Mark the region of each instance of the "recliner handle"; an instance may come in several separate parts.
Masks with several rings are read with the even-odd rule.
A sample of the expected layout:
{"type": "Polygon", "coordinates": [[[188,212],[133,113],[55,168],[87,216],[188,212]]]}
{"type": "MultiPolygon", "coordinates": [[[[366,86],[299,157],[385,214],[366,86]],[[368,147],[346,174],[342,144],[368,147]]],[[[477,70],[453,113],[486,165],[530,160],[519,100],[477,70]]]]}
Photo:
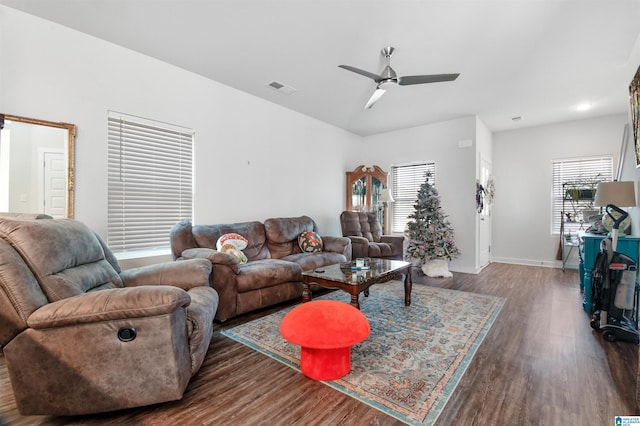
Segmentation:
{"type": "Polygon", "coordinates": [[[136,338],[137,334],[135,328],[131,327],[126,327],[119,329],[117,335],[118,335],[118,339],[123,342],[128,342],[132,341],[136,338]]]}

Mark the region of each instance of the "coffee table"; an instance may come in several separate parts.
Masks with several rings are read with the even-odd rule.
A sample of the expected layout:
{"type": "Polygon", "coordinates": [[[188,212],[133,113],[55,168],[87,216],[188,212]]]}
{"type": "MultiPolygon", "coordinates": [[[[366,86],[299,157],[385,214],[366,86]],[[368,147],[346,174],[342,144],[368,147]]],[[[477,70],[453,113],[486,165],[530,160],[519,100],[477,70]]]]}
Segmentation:
{"type": "Polygon", "coordinates": [[[351,263],[340,263],[318,268],[302,273],[303,287],[303,303],[311,300],[310,284],[315,283],[324,288],[343,290],[351,295],[351,305],[359,309],[359,293],[364,292],[367,298],[369,291],[369,287],[375,284],[386,282],[404,277],[405,305],[410,307],[412,285],[411,272],[412,264],[408,262],[375,258],[371,258],[368,263],[370,269],[352,270],[351,263]]]}

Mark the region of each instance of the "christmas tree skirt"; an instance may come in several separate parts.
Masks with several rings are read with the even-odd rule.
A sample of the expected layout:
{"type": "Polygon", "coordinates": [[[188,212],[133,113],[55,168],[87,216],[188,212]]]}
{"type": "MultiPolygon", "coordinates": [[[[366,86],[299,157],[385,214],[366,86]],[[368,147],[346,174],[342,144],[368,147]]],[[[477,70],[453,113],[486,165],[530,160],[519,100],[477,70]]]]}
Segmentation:
{"type": "Polygon", "coordinates": [[[432,277],[443,277],[448,278],[453,276],[448,267],[448,261],[441,259],[434,259],[426,262],[421,268],[425,275],[432,277]]]}

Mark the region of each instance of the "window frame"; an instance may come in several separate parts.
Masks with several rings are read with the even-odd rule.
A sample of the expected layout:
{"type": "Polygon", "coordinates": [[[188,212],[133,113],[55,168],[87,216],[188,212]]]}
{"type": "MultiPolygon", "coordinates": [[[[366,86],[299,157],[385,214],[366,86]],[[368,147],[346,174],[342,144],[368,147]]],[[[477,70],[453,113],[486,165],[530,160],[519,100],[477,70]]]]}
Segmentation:
{"type": "Polygon", "coordinates": [[[134,257],[170,253],[169,230],[180,220],[193,220],[194,184],[194,159],[195,133],[193,129],[108,110],[107,124],[108,168],[108,202],[107,237],[108,245],[119,258],[134,257]]]}
{"type": "Polygon", "coordinates": [[[551,160],[550,216],[550,231],[552,236],[558,236],[561,232],[561,225],[563,225],[565,234],[574,234],[581,230],[586,230],[589,225],[583,221],[569,222],[562,223],[563,204],[563,200],[566,190],[562,183],[570,182],[583,181],[591,183],[597,181],[613,181],[613,155],[596,155],[598,156],[563,158],[551,160]],[[561,168],[564,170],[557,170],[561,168]]]}
{"type": "Polygon", "coordinates": [[[421,186],[426,181],[426,173],[430,173],[429,182],[431,185],[435,185],[436,179],[436,162],[420,161],[416,162],[400,164],[391,166],[390,175],[390,186],[392,197],[394,201],[391,205],[390,212],[390,233],[404,234],[409,215],[413,213],[414,209],[414,205],[418,197],[418,192],[421,186]],[[399,176],[397,171],[401,169],[406,169],[405,176],[399,176]],[[406,215],[403,221],[399,218],[406,215]],[[422,175],[420,178],[418,174],[422,175]]]}

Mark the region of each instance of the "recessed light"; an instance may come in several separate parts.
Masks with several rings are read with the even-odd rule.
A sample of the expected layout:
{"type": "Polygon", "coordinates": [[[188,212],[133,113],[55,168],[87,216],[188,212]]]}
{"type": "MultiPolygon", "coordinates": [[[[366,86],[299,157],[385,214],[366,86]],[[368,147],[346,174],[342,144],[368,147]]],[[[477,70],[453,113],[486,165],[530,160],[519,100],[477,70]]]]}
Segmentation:
{"type": "Polygon", "coordinates": [[[584,111],[591,109],[592,105],[589,103],[584,103],[577,105],[576,110],[581,112],[584,111]]]}

